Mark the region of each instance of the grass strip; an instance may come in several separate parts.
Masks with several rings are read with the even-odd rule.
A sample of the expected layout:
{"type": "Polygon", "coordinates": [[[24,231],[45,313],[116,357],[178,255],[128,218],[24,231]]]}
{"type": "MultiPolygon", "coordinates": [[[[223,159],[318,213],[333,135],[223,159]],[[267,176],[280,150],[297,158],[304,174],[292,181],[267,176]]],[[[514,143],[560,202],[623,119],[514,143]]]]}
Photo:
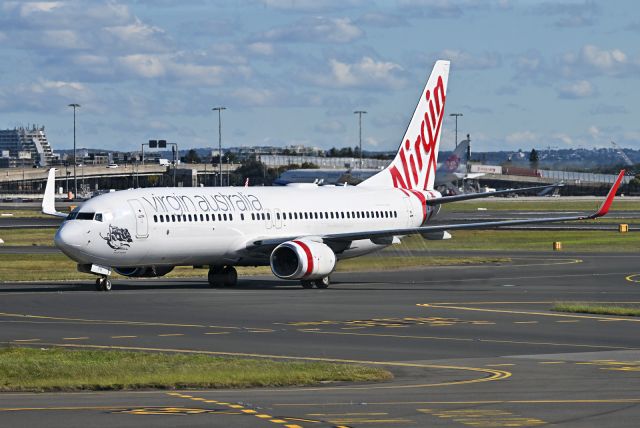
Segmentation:
{"type": "Polygon", "coordinates": [[[0,350],[0,391],[60,391],[146,389],[151,388],[166,389],[189,388],[236,388],[314,385],[323,382],[359,382],[382,381],[392,379],[392,373],[377,367],[323,362],[300,362],[191,355],[114,351],[71,350],[58,348],[40,349],[9,347],[0,350]]]}
{"type": "Polygon", "coordinates": [[[637,252],[640,247],[640,233],[635,232],[622,234],[615,231],[587,230],[452,230],[453,239],[437,241],[426,241],[420,236],[411,236],[404,239],[402,244],[393,247],[387,251],[434,250],[467,250],[490,251],[551,251],[553,241],[561,241],[565,251],[604,252],[637,252]]]}
{"type": "MultiPolygon", "coordinates": [[[[1,261],[0,266],[0,282],[15,281],[35,281],[83,279],[92,280],[97,278],[93,275],[77,272],[76,263],[61,254],[4,254],[0,255],[1,261]]],[[[456,257],[409,257],[380,254],[372,256],[346,260],[339,262],[337,271],[341,272],[364,271],[378,271],[417,267],[510,262],[510,258],[504,257],[467,257],[463,259],[456,257]]],[[[182,266],[174,269],[167,277],[206,277],[207,269],[195,269],[189,266],[182,266]]],[[[237,267],[239,276],[271,274],[270,267],[265,266],[261,267],[237,267]]],[[[122,277],[114,273],[113,278],[117,279],[122,277]]]]}
{"type": "Polygon", "coordinates": [[[4,245],[9,246],[54,246],[54,238],[57,228],[26,228],[16,229],[0,229],[0,237],[5,241],[4,245]]]}
{"type": "Polygon", "coordinates": [[[552,306],[551,310],[558,312],[581,313],[604,315],[629,316],[640,317],[640,307],[615,305],[594,304],[575,302],[558,302],[552,306]]]}
{"type": "MultiPolygon", "coordinates": [[[[0,208],[0,220],[5,217],[10,218],[52,218],[44,213],[37,209],[32,210],[24,209],[20,209],[0,208]]],[[[68,210],[60,209],[64,212],[68,212],[68,210]]]]}

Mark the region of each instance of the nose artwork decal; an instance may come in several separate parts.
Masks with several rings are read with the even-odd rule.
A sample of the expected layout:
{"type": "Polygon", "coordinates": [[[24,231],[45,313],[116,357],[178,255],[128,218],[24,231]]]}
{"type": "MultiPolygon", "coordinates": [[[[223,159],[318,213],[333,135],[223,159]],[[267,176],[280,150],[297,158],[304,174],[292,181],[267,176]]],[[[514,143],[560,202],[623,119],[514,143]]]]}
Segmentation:
{"type": "Polygon", "coordinates": [[[130,246],[132,240],[130,232],[125,228],[120,228],[115,226],[109,225],[109,231],[106,237],[101,235],[100,233],[100,237],[105,240],[110,247],[115,250],[127,250],[130,246]]]}

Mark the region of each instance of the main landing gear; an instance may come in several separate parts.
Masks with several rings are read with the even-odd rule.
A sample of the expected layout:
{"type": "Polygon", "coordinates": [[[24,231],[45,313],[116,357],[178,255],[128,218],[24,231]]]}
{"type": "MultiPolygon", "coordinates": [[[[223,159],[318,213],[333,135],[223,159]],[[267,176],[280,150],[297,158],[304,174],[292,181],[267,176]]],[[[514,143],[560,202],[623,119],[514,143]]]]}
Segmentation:
{"type": "Polygon", "coordinates": [[[96,287],[98,291],[111,291],[112,288],[112,284],[108,277],[100,277],[96,279],[96,287]]]}
{"type": "Polygon", "coordinates": [[[313,281],[309,280],[303,280],[302,279],[301,284],[303,288],[308,289],[313,288],[314,286],[319,289],[324,289],[328,288],[330,284],[330,280],[329,276],[320,279],[314,280],[313,281]]]}
{"type": "Polygon", "coordinates": [[[237,273],[236,269],[232,266],[211,266],[209,270],[208,277],[209,286],[215,288],[220,287],[234,287],[237,283],[237,273]]]}

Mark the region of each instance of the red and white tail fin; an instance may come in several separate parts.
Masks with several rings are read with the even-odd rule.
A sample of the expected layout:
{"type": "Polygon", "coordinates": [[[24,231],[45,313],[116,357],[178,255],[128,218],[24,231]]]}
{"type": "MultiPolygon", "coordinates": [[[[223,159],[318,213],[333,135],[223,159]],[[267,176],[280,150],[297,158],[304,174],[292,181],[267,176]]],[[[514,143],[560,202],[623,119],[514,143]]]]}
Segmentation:
{"type": "Polygon", "coordinates": [[[417,190],[432,190],[434,182],[444,110],[450,62],[439,59],[435,64],[424,90],[421,94],[420,98],[396,156],[389,166],[377,174],[362,182],[359,186],[374,187],[392,187],[417,190]]]}

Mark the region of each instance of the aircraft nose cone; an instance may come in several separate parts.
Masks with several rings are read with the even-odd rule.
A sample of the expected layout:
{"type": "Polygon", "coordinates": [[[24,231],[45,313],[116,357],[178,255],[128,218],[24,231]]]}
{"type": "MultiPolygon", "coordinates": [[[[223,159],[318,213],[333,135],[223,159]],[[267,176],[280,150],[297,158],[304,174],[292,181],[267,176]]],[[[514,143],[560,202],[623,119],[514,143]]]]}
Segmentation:
{"type": "Polygon", "coordinates": [[[60,227],[55,235],[54,240],[55,246],[64,252],[66,252],[70,250],[77,249],[82,245],[83,236],[75,225],[71,224],[65,224],[60,227]]]}

